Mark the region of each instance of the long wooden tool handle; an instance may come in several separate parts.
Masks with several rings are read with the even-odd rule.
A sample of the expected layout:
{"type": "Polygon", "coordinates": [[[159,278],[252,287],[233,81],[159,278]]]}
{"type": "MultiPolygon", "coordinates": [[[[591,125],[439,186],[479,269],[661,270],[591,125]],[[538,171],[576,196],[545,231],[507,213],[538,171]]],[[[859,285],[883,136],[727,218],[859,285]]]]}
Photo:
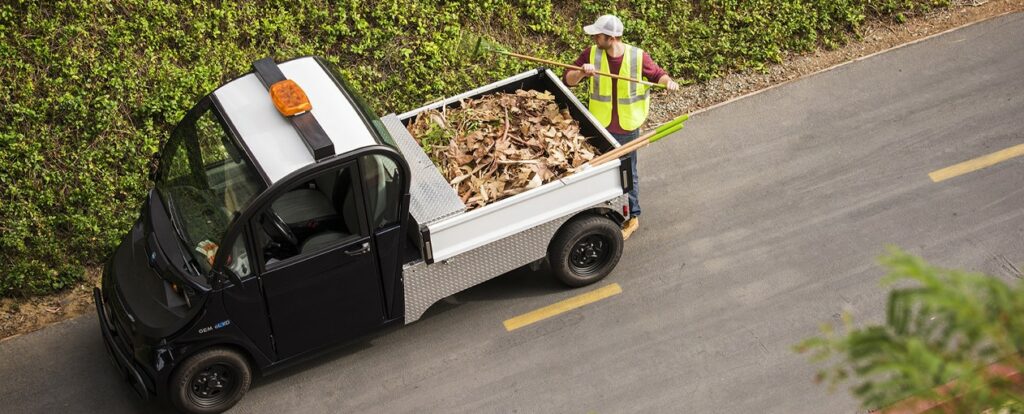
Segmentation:
{"type": "MultiPolygon", "coordinates": [[[[568,69],[583,71],[582,67],[562,63],[526,55],[523,55],[510,52],[495,50],[494,52],[516,57],[521,59],[562,67],[568,69]]],[[[661,84],[607,73],[597,72],[595,75],[611,77],[615,79],[619,79],[655,87],[665,88],[667,86],[661,84]]]]}
{"type": "Polygon", "coordinates": [[[592,166],[597,166],[614,159],[617,159],[624,155],[634,151],[646,145],[651,137],[659,133],[658,131],[652,131],[623,145],[593,159],[588,163],[592,166]]]}
{"type": "Polygon", "coordinates": [[[683,124],[688,118],[688,114],[684,114],[664,124],[642,136],[631,141],[593,159],[588,163],[592,166],[597,166],[613,159],[616,159],[626,154],[637,150],[683,128],[683,124]]]}

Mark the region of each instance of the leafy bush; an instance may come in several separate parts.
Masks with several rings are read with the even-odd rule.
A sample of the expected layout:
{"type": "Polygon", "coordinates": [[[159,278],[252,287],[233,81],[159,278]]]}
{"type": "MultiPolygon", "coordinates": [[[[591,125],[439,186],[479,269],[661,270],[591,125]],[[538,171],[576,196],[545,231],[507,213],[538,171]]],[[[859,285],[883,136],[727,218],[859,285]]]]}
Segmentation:
{"type": "Polygon", "coordinates": [[[843,316],[843,330],[840,334],[831,324],[824,325],[822,335],[806,339],[795,350],[810,353],[814,361],[826,364],[819,371],[818,380],[827,382],[832,389],[840,384],[851,383],[851,392],[861,400],[864,409],[903,412],[898,407],[914,406],[915,400],[896,404],[913,396],[918,404],[927,401],[944,404],[924,412],[946,413],[1023,412],[1020,383],[996,372],[1021,372],[1024,368],[1024,285],[1016,281],[1008,283],[994,276],[935,267],[896,248],[890,248],[889,254],[880,260],[889,272],[882,282],[892,288],[888,295],[885,323],[856,327],[848,315],[843,316]]]}
{"type": "Polygon", "coordinates": [[[511,49],[570,62],[590,40],[579,30],[601,13],[618,13],[628,25],[626,40],[646,48],[670,73],[685,80],[702,81],[732,70],[757,69],[780,60],[784,50],[803,51],[842,44],[868,16],[899,21],[907,14],[945,4],[946,0],[715,0],[692,2],[584,0],[580,2],[540,0],[395,0],[167,2],[144,0],[12,0],[0,4],[0,198],[0,295],[34,294],[57,290],[81,278],[84,266],[99,264],[130,226],[150,183],[146,179],[150,158],[193,102],[225,81],[247,72],[252,61],[269,55],[281,60],[303,55],[320,55],[341,66],[351,82],[380,113],[399,112],[535,66],[506,58],[471,59],[464,45],[481,35],[503,42],[511,49]]]}

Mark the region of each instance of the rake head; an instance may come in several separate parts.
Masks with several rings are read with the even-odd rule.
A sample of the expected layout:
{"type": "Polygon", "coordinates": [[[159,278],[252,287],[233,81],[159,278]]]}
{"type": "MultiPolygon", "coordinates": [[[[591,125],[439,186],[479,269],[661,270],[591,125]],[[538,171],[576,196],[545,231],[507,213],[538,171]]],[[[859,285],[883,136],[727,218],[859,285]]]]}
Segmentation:
{"type": "Polygon", "coordinates": [[[470,38],[460,41],[463,50],[467,51],[470,58],[474,60],[481,60],[483,56],[489,53],[506,53],[505,48],[498,43],[487,39],[481,36],[477,36],[474,42],[471,36],[470,38]]]}

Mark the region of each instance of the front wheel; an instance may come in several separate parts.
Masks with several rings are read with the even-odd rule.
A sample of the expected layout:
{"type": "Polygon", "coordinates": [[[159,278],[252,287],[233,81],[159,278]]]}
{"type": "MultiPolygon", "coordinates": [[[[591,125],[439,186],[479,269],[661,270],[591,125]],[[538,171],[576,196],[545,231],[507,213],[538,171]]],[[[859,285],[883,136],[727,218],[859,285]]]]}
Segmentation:
{"type": "Polygon", "coordinates": [[[623,242],[621,230],[612,220],[602,216],[593,215],[575,219],[563,226],[552,240],[548,248],[548,259],[555,276],[561,282],[573,288],[592,284],[606,277],[618,263],[623,249],[623,242]]]}
{"type": "Polygon", "coordinates": [[[244,395],[250,386],[252,378],[251,369],[245,357],[234,351],[223,348],[213,348],[198,353],[188,358],[173,375],[169,395],[171,402],[177,409],[189,413],[220,413],[234,406],[244,395]]]}

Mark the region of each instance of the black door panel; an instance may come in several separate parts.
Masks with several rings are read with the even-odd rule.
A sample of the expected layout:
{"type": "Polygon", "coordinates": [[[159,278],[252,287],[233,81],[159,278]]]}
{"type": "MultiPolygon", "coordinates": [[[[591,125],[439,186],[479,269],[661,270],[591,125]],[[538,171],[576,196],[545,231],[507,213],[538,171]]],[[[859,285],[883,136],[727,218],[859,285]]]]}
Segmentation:
{"type": "Polygon", "coordinates": [[[269,202],[271,211],[290,217],[301,223],[309,223],[307,235],[287,223],[279,226],[282,234],[291,233],[291,237],[272,237],[265,228],[254,224],[263,262],[261,279],[278,357],[283,359],[325,346],[354,339],[380,326],[385,320],[383,291],[374,245],[366,216],[362,187],[357,179],[362,175],[356,162],[349,161],[316,170],[292,180],[286,191],[269,202]],[[318,211],[308,208],[311,201],[321,204],[318,211]],[[334,218],[326,221],[319,218],[326,215],[334,218]]]}
{"type": "Polygon", "coordinates": [[[363,244],[369,246],[369,237],[364,237],[294,261],[287,261],[271,267],[262,277],[279,358],[286,358],[314,348],[358,337],[383,323],[383,299],[374,255],[370,253],[351,255],[349,251],[362,249],[363,244]]]}

